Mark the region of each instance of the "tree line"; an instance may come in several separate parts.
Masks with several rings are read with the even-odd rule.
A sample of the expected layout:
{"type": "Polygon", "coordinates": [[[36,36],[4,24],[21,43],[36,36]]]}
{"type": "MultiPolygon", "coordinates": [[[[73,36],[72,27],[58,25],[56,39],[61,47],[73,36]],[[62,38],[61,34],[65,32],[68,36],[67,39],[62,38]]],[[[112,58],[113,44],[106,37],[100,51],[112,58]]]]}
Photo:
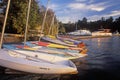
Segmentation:
{"type": "MultiPolygon", "coordinates": [[[[75,23],[71,23],[63,24],[61,25],[65,28],[65,32],[71,32],[76,30],[85,29],[90,30],[92,32],[102,28],[107,29],[111,29],[111,31],[112,33],[117,31],[120,32],[120,17],[119,17],[115,19],[112,18],[114,17],[110,17],[106,19],[103,17],[99,20],[95,21],[89,21],[89,23],[86,17],[85,17],[81,20],[79,20],[75,23]]],[[[64,34],[64,31],[63,32],[64,34]]]]}
{"type": "MultiPolygon", "coordinates": [[[[7,33],[20,34],[24,34],[25,32],[26,21],[27,15],[28,4],[29,0],[12,0],[11,2],[8,16],[7,23],[5,31],[7,33]]],[[[41,4],[39,0],[31,0],[31,6],[29,19],[28,30],[33,30],[37,32],[40,32],[41,28],[41,27],[45,13],[46,9],[46,7],[41,4]]],[[[47,35],[49,31],[50,27],[53,17],[55,14],[52,9],[48,9],[45,23],[44,29],[43,33],[47,35]]],[[[58,33],[58,22],[56,18],[56,17],[55,15],[54,17],[54,24],[52,26],[51,32],[48,34],[54,34],[58,33]]],[[[2,25],[3,25],[1,21],[0,24],[1,22],[0,27],[0,32],[2,29],[2,25]]],[[[6,4],[8,3],[4,4],[4,5],[8,5],[6,4]]],[[[5,9],[4,12],[5,14],[5,9]]]]}

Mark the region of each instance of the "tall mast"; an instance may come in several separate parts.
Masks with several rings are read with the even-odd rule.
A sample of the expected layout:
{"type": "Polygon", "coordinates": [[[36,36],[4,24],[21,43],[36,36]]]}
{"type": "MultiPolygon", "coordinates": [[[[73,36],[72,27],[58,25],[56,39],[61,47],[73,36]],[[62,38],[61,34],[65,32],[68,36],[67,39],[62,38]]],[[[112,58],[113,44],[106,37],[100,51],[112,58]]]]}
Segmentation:
{"type": "Polygon", "coordinates": [[[77,22],[75,23],[76,25],[75,24],[76,27],[76,32],[77,30],[77,22]]]}
{"type": "Polygon", "coordinates": [[[50,1],[51,0],[48,0],[47,3],[46,9],[43,21],[41,28],[39,40],[40,42],[41,38],[44,28],[46,17],[48,9],[48,5],[50,1]]]}
{"type": "Polygon", "coordinates": [[[29,0],[29,2],[27,14],[27,18],[25,31],[25,35],[24,42],[24,47],[26,42],[27,36],[28,26],[29,16],[31,3],[31,0],[29,0]]]}
{"type": "Polygon", "coordinates": [[[59,21],[57,21],[57,36],[59,32],[59,21]]]}
{"type": "Polygon", "coordinates": [[[12,0],[8,0],[8,2],[6,12],[4,21],[2,31],[0,44],[0,50],[2,48],[3,40],[5,29],[7,19],[9,10],[10,5],[10,1],[12,0]]]}
{"type": "Polygon", "coordinates": [[[50,27],[48,35],[50,35],[51,29],[52,29],[52,25],[54,25],[54,15],[55,17],[54,13],[53,15],[50,27]]]}

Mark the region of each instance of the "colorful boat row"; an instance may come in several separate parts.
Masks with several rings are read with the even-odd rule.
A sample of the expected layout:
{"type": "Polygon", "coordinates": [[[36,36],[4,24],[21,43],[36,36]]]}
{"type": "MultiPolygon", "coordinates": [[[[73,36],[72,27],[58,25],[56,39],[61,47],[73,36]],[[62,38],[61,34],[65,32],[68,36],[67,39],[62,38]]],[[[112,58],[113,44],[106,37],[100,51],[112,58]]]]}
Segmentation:
{"type": "Polygon", "coordinates": [[[27,29],[27,28],[29,17],[30,8],[31,0],[29,0],[28,10],[27,15],[26,25],[25,38],[23,43],[15,44],[4,44],[2,43],[3,41],[4,34],[6,22],[9,9],[10,4],[10,0],[8,0],[8,5],[6,9],[5,19],[2,32],[0,44],[0,66],[16,70],[30,73],[41,74],[74,74],[78,73],[78,71],[76,65],[69,59],[74,59],[86,56],[87,54],[86,55],[87,50],[84,44],[79,41],[74,40],[70,39],[63,39],[57,36],[58,37],[51,38],[50,36],[46,36],[42,37],[43,40],[49,42],[37,41],[29,41],[31,42],[26,41],[27,29]]]}

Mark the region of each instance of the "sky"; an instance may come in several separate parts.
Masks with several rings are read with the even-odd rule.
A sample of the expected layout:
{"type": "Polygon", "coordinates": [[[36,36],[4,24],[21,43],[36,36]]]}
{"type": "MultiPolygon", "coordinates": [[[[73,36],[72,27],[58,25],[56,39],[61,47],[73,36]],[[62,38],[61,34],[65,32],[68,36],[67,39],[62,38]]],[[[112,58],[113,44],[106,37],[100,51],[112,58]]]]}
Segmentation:
{"type": "MultiPolygon", "coordinates": [[[[85,17],[86,17],[88,21],[94,21],[99,20],[102,18],[100,17],[105,17],[105,19],[106,19],[112,16],[114,18],[116,18],[120,16],[120,0],[50,0],[49,5],[48,3],[49,8],[53,10],[55,12],[55,16],[56,15],[58,20],[64,23],[73,22],[77,22],[75,21],[81,20],[85,17]]],[[[43,4],[45,6],[47,5],[47,1],[49,0],[39,0],[41,4],[43,4]]]]}

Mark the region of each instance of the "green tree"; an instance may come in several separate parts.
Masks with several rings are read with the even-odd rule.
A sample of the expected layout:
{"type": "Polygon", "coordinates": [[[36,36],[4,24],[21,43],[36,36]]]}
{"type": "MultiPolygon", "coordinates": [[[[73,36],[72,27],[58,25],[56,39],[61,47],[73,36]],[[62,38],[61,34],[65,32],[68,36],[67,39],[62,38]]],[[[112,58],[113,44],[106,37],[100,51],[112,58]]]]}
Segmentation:
{"type": "Polygon", "coordinates": [[[7,27],[9,27],[9,29],[13,29],[16,30],[17,33],[24,33],[25,26],[26,22],[26,15],[27,9],[28,3],[27,5],[28,1],[26,0],[12,0],[11,3],[8,17],[7,27]]]}
{"type": "Polygon", "coordinates": [[[34,0],[32,0],[31,7],[30,16],[29,23],[30,29],[35,29],[39,27],[40,27],[41,23],[40,17],[40,13],[39,9],[38,2],[34,0]]]}
{"type": "MultiPolygon", "coordinates": [[[[5,28],[12,32],[17,33],[23,34],[25,30],[26,20],[27,15],[28,3],[29,0],[12,0],[11,3],[10,9],[9,13],[8,20],[7,28],[5,28]]],[[[30,14],[29,23],[28,28],[30,29],[34,29],[40,26],[41,21],[40,18],[41,14],[40,16],[40,12],[37,0],[32,0],[30,14]]]]}

